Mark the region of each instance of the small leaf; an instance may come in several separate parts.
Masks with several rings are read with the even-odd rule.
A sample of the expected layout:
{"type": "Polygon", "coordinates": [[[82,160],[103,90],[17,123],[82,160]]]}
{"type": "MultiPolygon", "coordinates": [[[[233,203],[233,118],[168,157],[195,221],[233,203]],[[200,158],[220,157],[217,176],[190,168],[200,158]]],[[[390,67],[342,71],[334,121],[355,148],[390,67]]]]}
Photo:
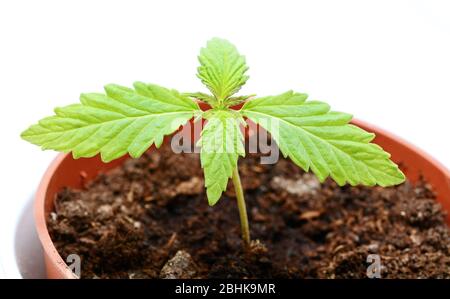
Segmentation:
{"type": "Polygon", "coordinates": [[[201,134],[198,144],[201,148],[201,164],[204,171],[205,181],[205,185],[207,189],[207,195],[209,204],[214,205],[219,199],[222,193],[226,189],[228,181],[231,176],[233,171],[237,165],[238,158],[245,155],[245,151],[243,143],[243,136],[239,125],[243,123],[242,118],[237,113],[227,110],[209,110],[207,123],[201,134]]]}
{"type": "Polygon", "coordinates": [[[51,149],[63,152],[72,152],[74,158],[85,157],[92,157],[100,152],[103,162],[108,162],[129,153],[133,157],[140,157],[153,143],[158,147],[162,144],[164,136],[172,133],[194,116],[195,113],[200,113],[198,106],[190,99],[180,95],[177,91],[164,88],[156,85],[137,82],[134,86],[136,90],[112,84],[105,86],[106,94],[94,93],[82,94],[80,98],[81,103],[55,109],[55,115],[43,119],[20,134],[22,138],[45,149],[51,149]]]}
{"type": "Polygon", "coordinates": [[[307,95],[290,91],[280,95],[265,97],[251,100],[242,107],[241,113],[270,132],[285,157],[290,157],[295,163],[306,171],[311,169],[322,182],[327,176],[331,176],[340,186],[347,182],[353,185],[362,184],[371,186],[377,184],[384,186],[400,184],[405,180],[403,173],[399,170],[397,165],[390,160],[390,155],[377,145],[369,142],[376,136],[348,123],[352,117],[348,114],[330,111],[329,104],[317,101],[306,101],[307,95]]]}
{"type": "Polygon", "coordinates": [[[198,57],[200,64],[197,75],[219,101],[223,101],[228,97],[237,92],[246,82],[248,78],[244,73],[249,69],[246,65],[245,58],[239,54],[235,46],[226,40],[214,38],[208,42],[206,48],[202,48],[199,57],[198,57]]]}
{"type": "Polygon", "coordinates": [[[215,107],[217,103],[217,99],[213,98],[215,97],[204,93],[198,92],[194,93],[184,93],[183,95],[193,98],[193,99],[202,101],[212,106],[213,107],[215,107]]]}
{"type": "Polygon", "coordinates": [[[254,94],[250,94],[252,95],[239,96],[235,97],[231,97],[226,100],[226,105],[229,107],[234,106],[240,104],[245,101],[249,100],[251,98],[257,96],[254,94]]]}

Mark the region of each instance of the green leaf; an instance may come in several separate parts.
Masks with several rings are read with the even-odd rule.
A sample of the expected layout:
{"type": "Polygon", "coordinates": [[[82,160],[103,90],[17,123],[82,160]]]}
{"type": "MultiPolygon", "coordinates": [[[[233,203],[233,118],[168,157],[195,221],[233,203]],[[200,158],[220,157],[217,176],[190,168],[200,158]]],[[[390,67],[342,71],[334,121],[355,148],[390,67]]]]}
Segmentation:
{"type": "Polygon", "coordinates": [[[347,182],[353,185],[362,184],[371,186],[377,184],[384,186],[396,185],[403,182],[405,177],[396,164],[390,160],[390,155],[379,146],[370,142],[376,136],[348,123],[352,117],[348,114],[330,111],[329,104],[317,101],[306,101],[307,95],[290,91],[280,95],[265,97],[252,100],[246,103],[241,110],[242,114],[269,131],[285,157],[289,157],[295,163],[306,171],[311,169],[322,182],[329,175],[341,186],[347,182]]]}
{"type": "Polygon", "coordinates": [[[140,157],[153,143],[158,147],[162,144],[164,136],[172,133],[185,123],[200,111],[196,103],[174,90],[170,90],[156,85],[136,82],[133,89],[112,84],[105,86],[106,95],[99,93],[87,93],[80,96],[80,104],[75,104],[55,109],[55,115],[43,119],[20,134],[22,138],[45,149],[51,149],[63,152],[68,152],[72,151],[74,158],[85,157],[92,157],[100,152],[103,162],[108,162],[129,153],[133,157],[140,157]]]}
{"type": "Polygon", "coordinates": [[[217,99],[213,98],[215,97],[204,93],[198,92],[194,92],[196,93],[183,93],[183,95],[193,98],[195,100],[199,100],[204,102],[207,103],[213,107],[216,106],[217,102],[217,99]]]}
{"type": "Polygon", "coordinates": [[[197,75],[219,101],[223,101],[228,97],[235,93],[243,86],[249,77],[244,74],[248,69],[245,61],[245,57],[240,55],[234,45],[225,40],[217,38],[212,38],[207,44],[206,48],[202,48],[199,57],[198,57],[200,64],[197,75]]]}
{"type": "Polygon", "coordinates": [[[233,171],[237,165],[238,158],[245,155],[245,151],[243,143],[243,136],[239,125],[244,123],[241,116],[235,112],[227,110],[209,110],[207,117],[207,123],[202,132],[198,144],[201,148],[201,164],[204,171],[205,181],[205,185],[207,189],[207,195],[209,204],[214,205],[219,199],[222,193],[226,189],[228,181],[231,176],[233,171]]]}
{"type": "Polygon", "coordinates": [[[251,98],[257,96],[254,94],[250,94],[252,95],[239,96],[235,97],[231,97],[227,99],[226,104],[229,107],[237,105],[241,103],[250,99],[251,98]]]}

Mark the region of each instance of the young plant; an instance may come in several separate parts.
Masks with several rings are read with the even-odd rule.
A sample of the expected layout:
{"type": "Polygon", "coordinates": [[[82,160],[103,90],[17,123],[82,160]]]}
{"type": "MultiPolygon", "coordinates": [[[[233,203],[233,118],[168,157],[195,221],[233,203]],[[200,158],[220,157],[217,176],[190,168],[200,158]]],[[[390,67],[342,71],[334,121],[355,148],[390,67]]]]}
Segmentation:
{"type": "Polygon", "coordinates": [[[316,101],[307,101],[307,94],[290,91],[277,95],[255,98],[251,96],[234,96],[248,79],[246,61],[232,44],[223,39],[213,38],[200,50],[198,76],[211,93],[182,93],[153,84],[136,82],[132,88],[111,84],[105,86],[105,93],[81,93],[80,103],[54,109],[55,115],[44,118],[21,134],[22,138],[45,149],[51,149],[62,152],[71,152],[74,158],[91,157],[100,153],[102,161],[108,162],[127,154],[134,158],[141,156],[152,144],[159,148],[165,136],[173,133],[192,118],[207,120],[198,143],[201,149],[200,158],[204,174],[208,201],[211,206],[216,204],[231,177],[235,189],[241,224],[242,236],[245,246],[251,242],[244,195],[237,166],[238,158],[245,155],[241,126],[246,126],[247,118],[270,132],[285,158],[289,157],[294,163],[306,171],[312,170],[321,182],[329,176],[339,184],[388,186],[402,183],[406,177],[390,159],[390,155],[372,141],[375,135],[349,123],[352,118],[350,114],[331,111],[327,103],[316,101]],[[212,106],[210,110],[202,111],[197,104],[198,99],[212,106]],[[234,110],[229,107],[243,103],[241,110],[234,110]]]}

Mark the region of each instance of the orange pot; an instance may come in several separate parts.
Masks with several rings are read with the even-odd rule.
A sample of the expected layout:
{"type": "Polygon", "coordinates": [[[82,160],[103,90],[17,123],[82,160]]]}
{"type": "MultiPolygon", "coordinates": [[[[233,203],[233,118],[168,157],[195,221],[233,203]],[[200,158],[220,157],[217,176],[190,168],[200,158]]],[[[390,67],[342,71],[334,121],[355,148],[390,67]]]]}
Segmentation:
{"type": "MultiPolygon", "coordinates": [[[[121,164],[127,157],[119,159],[107,164],[101,162],[99,156],[74,160],[70,154],[60,154],[51,164],[45,173],[41,181],[35,197],[35,221],[39,238],[43,247],[46,269],[48,278],[76,278],[56,249],[50,237],[47,229],[46,220],[49,214],[53,209],[55,195],[62,187],[69,186],[75,188],[80,188],[86,180],[94,178],[98,173],[107,171],[121,164]]],[[[398,163],[402,163],[405,174],[413,183],[422,175],[433,187],[437,195],[437,199],[442,205],[445,210],[449,212],[447,221],[450,225],[450,173],[446,168],[423,151],[390,133],[355,119],[353,123],[370,132],[374,132],[377,136],[374,141],[392,154],[392,159],[398,163]]]]}

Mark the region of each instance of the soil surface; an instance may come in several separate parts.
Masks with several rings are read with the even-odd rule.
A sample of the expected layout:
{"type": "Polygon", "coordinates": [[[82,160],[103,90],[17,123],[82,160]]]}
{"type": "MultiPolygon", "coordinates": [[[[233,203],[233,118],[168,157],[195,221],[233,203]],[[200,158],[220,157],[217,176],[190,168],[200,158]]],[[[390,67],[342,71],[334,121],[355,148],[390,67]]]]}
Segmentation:
{"type": "Polygon", "coordinates": [[[74,253],[81,256],[81,278],[367,278],[367,269],[376,259],[370,254],[377,254],[380,259],[381,278],[450,278],[450,233],[442,210],[428,184],[421,182],[414,186],[407,182],[397,187],[339,187],[330,179],[321,185],[312,174],[305,173],[288,160],[282,159],[275,165],[261,165],[259,155],[249,155],[238,162],[246,197],[253,243],[249,251],[242,250],[239,219],[232,184],[215,207],[208,206],[203,185],[203,177],[198,154],[173,154],[168,146],[160,148],[137,159],[130,159],[122,166],[108,173],[100,175],[81,190],[67,189],[60,191],[55,200],[55,211],[49,215],[48,223],[51,236],[63,259],[74,253]]]}

